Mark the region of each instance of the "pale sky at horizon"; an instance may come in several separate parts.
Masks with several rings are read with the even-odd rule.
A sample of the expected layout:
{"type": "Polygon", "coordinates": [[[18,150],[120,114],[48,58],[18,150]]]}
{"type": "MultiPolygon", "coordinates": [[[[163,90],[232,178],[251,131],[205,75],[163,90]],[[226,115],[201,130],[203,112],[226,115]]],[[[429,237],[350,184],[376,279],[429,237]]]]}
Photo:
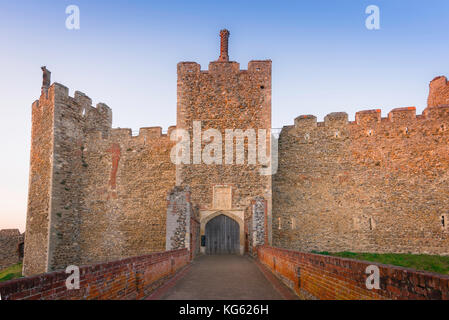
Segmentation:
{"type": "Polygon", "coordinates": [[[181,61],[197,61],[204,69],[219,56],[219,29],[226,28],[231,30],[229,56],[245,70],[249,60],[271,59],[273,63],[272,93],[273,127],[277,128],[293,123],[294,118],[302,114],[315,114],[320,121],[330,112],[345,111],[353,121],[356,111],[368,109],[382,109],[382,117],[395,107],[416,106],[419,114],[425,108],[429,82],[436,76],[449,74],[449,38],[449,0],[389,0],[241,1],[113,1],[30,1],[0,1],[0,54],[1,78],[0,128],[2,152],[0,160],[0,229],[13,228],[25,229],[31,126],[31,103],[39,97],[42,73],[40,67],[45,64],[52,73],[52,82],[59,82],[68,87],[72,96],[75,90],[82,91],[92,98],[94,104],[104,102],[113,109],[113,127],[131,128],[136,132],[140,127],[161,126],[164,130],[176,123],[176,64],[181,61]],[[66,7],[72,4],[78,5],[81,13],[81,29],[76,31],[65,29],[66,7]],[[380,7],[380,30],[371,31],[365,28],[365,8],[372,4],[380,7]]]}

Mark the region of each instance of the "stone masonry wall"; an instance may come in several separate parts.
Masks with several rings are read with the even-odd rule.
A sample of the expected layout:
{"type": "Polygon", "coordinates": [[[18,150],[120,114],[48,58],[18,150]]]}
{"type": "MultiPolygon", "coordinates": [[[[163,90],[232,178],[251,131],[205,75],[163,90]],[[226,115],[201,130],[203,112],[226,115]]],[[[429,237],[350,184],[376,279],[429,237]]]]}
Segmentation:
{"type": "Polygon", "coordinates": [[[268,244],[267,223],[266,211],[267,209],[267,201],[261,197],[257,197],[251,201],[251,205],[245,209],[245,220],[246,246],[245,250],[252,255],[258,254],[257,253],[256,247],[259,246],[268,244]]]}
{"type": "Polygon", "coordinates": [[[175,166],[170,160],[169,155],[173,144],[169,139],[170,129],[168,135],[164,134],[159,126],[154,128],[141,128],[138,136],[131,136],[131,129],[112,129],[111,134],[107,139],[102,139],[98,133],[89,136],[85,146],[85,168],[86,174],[82,185],[84,204],[82,211],[80,236],[81,234],[80,248],[83,253],[83,263],[92,263],[100,261],[106,261],[158,251],[163,251],[165,247],[165,233],[167,206],[166,195],[175,186],[175,166]]]}
{"type": "Polygon", "coordinates": [[[438,106],[443,105],[449,105],[449,85],[446,77],[440,76],[431,81],[429,86],[428,107],[438,106]]]}
{"type": "Polygon", "coordinates": [[[190,243],[189,247],[191,259],[192,259],[197,255],[200,253],[201,239],[199,215],[197,214],[199,210],[194,210],[193,215],[190,220],[190,243]]]}
{"type": "Polygon", "coordinates": [[[24,265],[25,276],[64,268],[71,263],[76,265],[108,261],[163,250],[165,246],[165,223],[166,207],[165,194],[175,185],[175,168],[169,157],[172,144],[167,135],[162,135],[161,128],[141,128],[139,136],[133,137],[130,129],[111,129],[112,111],[104,104],[99,104],[94,109],[91,99],[81,92],[76,92],[71,98],[66,87],[56,83],[49,88],[48,95],[43,94],[40,100],[33,105],[33,134],[31,158],[29,202],[27,220],[27,240],[24,265]]]}
{"type": "Polygon", "coordinates": [[[8,266],[16,264],[22,262],[23,257],[23,253],[20,249],[24,242],[24,234],[20,234],[20,231],[17,229],[4,229],[0,231],[0,271],[8,266]]]}
{"type": "Polygon", "coordinates": [[[85,138],[90,131],[98,131],[105,135],[111,130],[112,120],[112,113],[109,107],[103,104],[98,104],[96,108],[92,107],[92,100],[83,93],[76,91],[73,98],[68,95],[68,88],[58,84],[54,84],[54,96],[49,95],[54,101],[54,145],[50,215],[49,250],[47,272],[61,268],[65,268],[68,264],[82,264],[84,254],[81,250],[80,246],[81,218],[84,201],[83,196],[83,184],[86,178],[86,163],[84,158],[85,138]]]}
{"type": "Polygon", "coordinates": [[[51,194],[51,177],[52,177],[54,133],[53,123],[54,119],[54,101],[50,98],[54,96],[55,85],[49,89],[49,100],[45,94],[32,104],[32,122],[29,181],[28,194],[28,206],[27,210],[25,254],[23,271],[25,275],[44,272],[47,270],[48,258],[48,237],[49,217],[51,194]]]}
{"type": "Polygon", "coordinates": [[[266,201],[261,197],[256,197],[253,202],[252,226],[252,237],[253,241],[252,242],[253,246],[266,245],[266,229],[267,228],[266,223],[266,201]]]}
{"type": "Polygon", "coordinates": [[[193,209],[190,200],[191,195],[189,186],[177,186],[168,194],[167,198],[168,206],[167,204],[166,237],[166,250],[172,250],[184,248],[189,248],[191,244],[190,240],[191,228],[191,220],[193,216],[193,209]]]}
{"type": "Polygon", "coordinates": [[[448,226],[449,202],[449,106],[427,107],[422,115],[416,116],[415,107],[391,110],[387,118],[381,118],[380,110],[358,111],[355,122],[348,122],[346,113],[334,113],[326,116],[324,123],[317,123],[315,116],[302,116],[295,119],[295,125],[284,127],[279,139],[279,169],[273,180],[273,245],[304,251],[341,251],[449,254],[449,230],[448,226]]]}
{"type": "MultiPolygon", "coordinates": [[[[194,163],[195,159],[191,156],[191,165],[182,164],[177,166],[177,185],[190,185],[192,192],[192,203],[200,206],[200,210],[213,210],[213,186],[218,185],[232,186],[232,208],[244,210],[255,196],[262,196],[269,201],[271,210],[271,176],[265,176],[260,174],[262,166],[259,161],[253,165],[248,163],[248,145],[245,139],[245,164],[237,164],[235,154],[236,139],[229,144],[234,146],[234,161],[232,165],[225,164],[225,130],[245,129],[254,129],[256,134],[261,129],[265,129],[269,137],[271,125],[271,61],[251,61],[248,65],[248,70],[240,70],[239,64],[235,62],[211,62],[208,71],[202,71],[199,64],[191,62],[183,62],[178,64],[178,92],[177,129],[186,129],[193,141],[194,137],[193,121],[201,121],[201,128],[203,132],[208,129],[216,129],[221,135],[223,145],[220,164],[194,163]]],[[[209,142],[203,136],[200,151],[209,142]]],[[[191,153],[195,155],[195,146],[191,143],[191,153]]]]}

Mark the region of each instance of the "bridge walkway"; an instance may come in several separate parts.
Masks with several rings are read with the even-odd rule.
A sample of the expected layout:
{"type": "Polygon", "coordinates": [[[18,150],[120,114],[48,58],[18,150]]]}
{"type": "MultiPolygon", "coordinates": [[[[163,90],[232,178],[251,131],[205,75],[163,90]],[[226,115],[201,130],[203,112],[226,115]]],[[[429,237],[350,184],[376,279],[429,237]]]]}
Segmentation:
{"type": "Polygon", "coordinates": [[[186,268],[147,298],[150,300],[284,300],[297,299],[297,296],[267,269],[251,258],[247,256],[231,255],[200,255],[186,268]]]}

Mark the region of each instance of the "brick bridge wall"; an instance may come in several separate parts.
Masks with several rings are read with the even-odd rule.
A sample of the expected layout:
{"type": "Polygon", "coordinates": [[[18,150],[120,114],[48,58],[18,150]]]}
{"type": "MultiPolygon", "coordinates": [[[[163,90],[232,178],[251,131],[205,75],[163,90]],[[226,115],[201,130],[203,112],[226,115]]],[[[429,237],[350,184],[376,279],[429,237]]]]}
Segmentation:
{"type": "Polygon", "coordinates": [[[307,299],[339,300],[392,299],[440,299],[449,300],[449,276],[441,275],[374,263],[336,257],[313,254],[265,246],[259,246],[258,251],[258,260],[267,267],[302,298],[307,299]],[[380,268],[380,289],[367,290],[366,285],[366,280],[368,276],[365,272],[368,265],[374,265],[380,268]]]}
{"type": "Polygon", "coordinates": [[[315,116],[299,116],[294,125],[284,127],[279,137],[279,169],[273,180],[273,246],[304,251],[341,251],[449,254],[449,156],[449,105],[432,106],[449,97],[445,78],[438,78],[430,84],[429,107],[419,116],[414,107],[395,109],[390,112],[387,118],[381,118],[380,110],[361,111],[356,114],[356,121],[349,122],[347,113],[333,113],[326,116],[324,122],[317,123],[315,116]]]}
{"type": "Polygon", "coordinates": [[[69,274],[61,271],[8,281],[0,284],[0,293],[3,300],[77,300],[81,299],[94,300],[110,300],[141,299],[147,296],[175,273],[189,263],[190,255],[187,249],[156,253],[106,263],[80,267],[80,290],[67,290],[65,282],[69,274]]]}

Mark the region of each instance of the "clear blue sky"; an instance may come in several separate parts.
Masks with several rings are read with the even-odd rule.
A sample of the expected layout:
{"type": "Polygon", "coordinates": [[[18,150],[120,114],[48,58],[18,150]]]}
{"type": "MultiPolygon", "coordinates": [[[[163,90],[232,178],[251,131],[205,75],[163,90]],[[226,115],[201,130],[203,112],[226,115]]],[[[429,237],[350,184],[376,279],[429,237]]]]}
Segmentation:
{"type": "Polygon", "coordinates": [[[380,107],[384,117],[394,107],[416,106],[419,113],[425,107],[429,81],[438,75],[449,75],[449,0],[378,0],[362,1],[352,0],[268,1],[91,1],[8,1],[0,0],[0,93],[1,148],[0,169],[0,228],[25,227],[31,123],[31,103],[40,95],[41,77],[40,65],[46,65],[52,72],[52,79],[69,87],[71,95],[76,89],[84,92],[96,102],[105,102],[113,109],[114,127],[129,127],[135,130],[144,126],[161,126],[165,129],[176,122],[176,64],[180,61],[198,61],[205,70],[209,62],[218,58],[219,48],[218,30],[228,28],[231,32],[229,56],[245,69],[250,59],[273,59],[273,128],[291,124],[299,114],[316,114],[321,121],[328,112],[346,111],[352,120],[356,111],[380,107]],[[72,3],[78,5],[81,12],[81,29],[73,32],[65,28],[65,8],[72,3]],[[381,30],[371,31],[365,28],[365,8],[372,3],[380,8],[381,30]]]}

